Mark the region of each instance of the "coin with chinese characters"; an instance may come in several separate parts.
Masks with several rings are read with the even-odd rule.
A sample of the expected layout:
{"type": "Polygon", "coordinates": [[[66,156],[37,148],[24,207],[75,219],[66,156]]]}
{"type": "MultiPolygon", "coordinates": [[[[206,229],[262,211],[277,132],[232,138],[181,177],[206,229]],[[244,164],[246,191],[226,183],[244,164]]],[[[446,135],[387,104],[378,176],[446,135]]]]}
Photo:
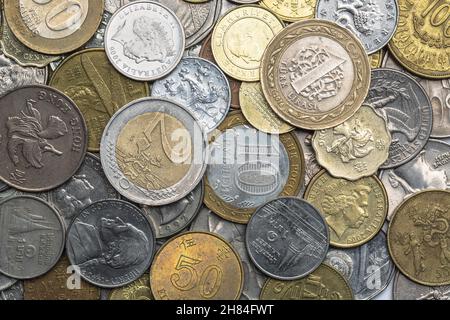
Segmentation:
{"type": "Polygon", "coordinates": [[[284,21],[291,22],[295,22],[301,20],[309,19],[313,18],[316,6],[316,0],[300,0],[296,1],[286,0],[261,0],[260,5],[267,8],[271,10],[284,21]]]}

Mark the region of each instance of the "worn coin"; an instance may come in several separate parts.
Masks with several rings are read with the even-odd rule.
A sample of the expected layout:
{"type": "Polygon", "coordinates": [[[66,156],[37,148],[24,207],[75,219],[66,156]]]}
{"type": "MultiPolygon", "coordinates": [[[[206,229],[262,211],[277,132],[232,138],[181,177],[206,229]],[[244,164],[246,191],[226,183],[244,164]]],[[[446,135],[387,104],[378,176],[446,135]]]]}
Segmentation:
{"type": "Polygon", "coordinates": [[[233,247],[218,235],[205,232],[187,232],[173,238],[163,245],[156,255],[150,271],[150,282],[152,291],[156,300],[234,300],[239,299],[243,286],[243,268],[239,257],[233,247]]]}
{"type": "Polygon", "coordinates": [[[23,285],[21,281],[18,281],[13,285],[9,288],[0,292],[0,300],[22,300],[24,299],[23,294],[23,285]]]}
{"type": "Polygon", "coordinates": [[[450,300],[450,286],[436,286],[432,287],[419,284],[410,280],[399,272],[397,272],[394,281],[394,287],[393,292],[394,300],[450,300]]]}
{"type": "Polygon", "coordinates": [[[316,6],[316,0],[299,0],[295,1],[289,0],[262,0],[260,3],[261,6],[269,8],[283,20],[289,22],[295,22],[300,20],[309,19],[313,18],[316,6]]]}
{"type": "Polygon", "coordinates": [[[29,279],[37,277],[44,274],[53,268],[58,261],[62,253],[64,246],[65,232],[62,220],[56,210],[42,200],[36,197],[26,196],[15,196],[2,201],[0,205],[0,223],[1,233],[0,240],[0,272],[7,276],[19,279],[29,279]]]}
{"type": "Polygon", "coordinates": [[[114,289],[109,293],[108,300],[154,300],[153,296],[151,292],[149,274],[145,273],[138,279],[126,286],[114,289]]]}
{"type": "Polygon", "coordinates": [[[367,54],[359,40],[348,30],[332,22],[321,20],[307,20],[292,24],[285,28],[271,41],[264,54],[261,64],[261,81],[264,94],[269,104],[280,117],[292,125],[305,129],[316,130],[329,128],[339,125],[352,116],[362,104],[367,94],[370,83],[370,66],[367,54]]]}
{"type": "Polygon", "coordinates": [[[5,290],[9,288],[17,282],[17,280],[6,276],[2,274],[0,274],[0,291],[1,291],[5,290]]]}
{"type": "Polygon", "coordinates": [[[249,126],[242,113],[234,110],[218,128],[220,132],[212,139],[209,150],[210,160],[207,168],[205,184],[205,196],[204,203],[214,212],[226,220],[238,223],[247,223],[251,216],[259,206],[280,196],[297,196],[302,184],[305,170],[303,152],[296,136],[292,133],[280,135],[270,135],[259,131],[249,126]]]}

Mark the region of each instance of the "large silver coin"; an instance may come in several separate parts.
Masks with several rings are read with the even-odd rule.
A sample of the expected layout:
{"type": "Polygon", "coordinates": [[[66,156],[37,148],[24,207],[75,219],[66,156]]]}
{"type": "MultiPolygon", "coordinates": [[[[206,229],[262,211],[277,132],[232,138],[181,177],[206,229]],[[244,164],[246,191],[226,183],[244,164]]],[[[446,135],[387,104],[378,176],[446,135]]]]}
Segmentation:
{"type": "Polygon", "coordinates": [[[17,280],[6,276],[2,274],[0,274],[0,291],[4,290],[10,287],[15,284],[17,280]]]}
{"type": "Polygon", "coordinates": [[[155,239],[154,232],[149,222],[137,207],[127,202],[119,200],[104,200],[94,203],[84,209],[73,221],[69,228],[67,236],[66,251],[71,264],[78,267],[82,278],[91,283],[100,287],[110,288],[123,286],[132,282],[140,277],[143,273],[149,269],[155,249],[155,239]]]}
{"type": "Polygon", "coordinates": [[[120,8],[111,18],[106,29],[104,39],[107,56],[114,67],[122,74],[132,79],[140,81],[150,81],[163,77],[168,74],[176,67],[183,55],[185,43],[183,26],[174,13],[163,5],[150,1],[136,1],[120,8]]]}
{"type": "Polygon", "coordinates": [[[10,277],[18,279],[28,279],[37,277],[44,274],[53,268],[58,261],[62,253],[64,246],[65,232],[62,220],[57,212],[48,204],[42,200],[36,197],[26,196],[16,196],[4,200],[0,205],[0,272],[10,277]]]}
{"type": "Polygon", "coordinates": [[[259,269],[270,277],[282,280],[293,280],[301,278],[311,273],[324,261],[329,245],[329,232],[327,224],[318,210],[309,203],[301,199],[292,197],[286,197],[273,200],[260,207],[253,215],[248,224],[246,232],[246,244],[249,255],[252,260],[259,269]]]}
{"type": "Polygon", "coordinates": [[[399,272],[397,272],[394,281],[394,287],[393,292],[394,300],[450,300],[450,286],[441,286],[435,287],[425,286],[414,282],[409,279],[399,272]]]}
{"type": "Polygon", "coordinates": [[[231,91],[229,83],[223,72],[214,64],[204,59],[196,57],[187,57],[182,59],[179,65],[168,76],[153,83],[152,88],[152,96],[166,98],[177,102],[185,107],[193,113],[202,128],[208,133],[217,127],[225,118],[229,110],[231,102],[231,91]]]}
{"type": "Polygon", "coordinates": [[[23,284],[20,280],[13,285],[9,288],[0,292],[0,300],[23,300],[24,298],[24,293],[23,284]]]}

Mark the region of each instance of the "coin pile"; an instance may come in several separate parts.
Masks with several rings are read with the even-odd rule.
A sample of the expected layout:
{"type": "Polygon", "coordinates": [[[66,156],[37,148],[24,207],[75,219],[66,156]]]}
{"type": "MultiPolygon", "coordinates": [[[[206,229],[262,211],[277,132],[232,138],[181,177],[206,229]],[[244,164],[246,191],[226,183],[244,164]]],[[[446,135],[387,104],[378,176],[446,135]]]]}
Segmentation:
{"type": "Polygon", "coordinates": [[[247,299],[362,299],[450,299],[450,18],[448,0],[298,0],[137,0],[9,0],[1,1],[0,114],[0,299],[247,299]]]}

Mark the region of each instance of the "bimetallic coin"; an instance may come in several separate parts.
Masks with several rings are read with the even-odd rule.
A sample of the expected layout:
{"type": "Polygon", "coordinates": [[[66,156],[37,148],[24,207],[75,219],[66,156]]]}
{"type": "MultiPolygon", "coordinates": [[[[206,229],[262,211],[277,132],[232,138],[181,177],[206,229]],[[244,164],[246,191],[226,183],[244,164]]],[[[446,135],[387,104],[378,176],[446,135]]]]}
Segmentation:
{"type": "Polygon", "coordinates": [[[226,220],[238,223],[247,223],[251,216],[259,206],[280,196],[297,196],[302,184],[305,170],[303,152],[296,136],[292,133],[280,135],[270,135],[252,128],[245,119],[242,113],[234,110],[218,128],[220,132],[212,140],[209,147],[210,161],[207,168],[205,184],[205,196],[204,203],[214,212],[226,220]]]}
{"type": "Polygon", "coordinates": [[[450,286],[434,286],[434,287],[422,285],[414,282],[410,280],[399,272],[397,272],[394,281],[394,287],[393,292],[394,300],[450,300],[450,286]]]}
{"type": "Polygon", "coordinates": [[[339,178],[343,178],[354,181],[364,177],[368,177],[374,175],[380,167],[388,158],[391,142],[391,135],[388,129],[384,118],[377,114],[370,106],[364,105],[348,120],[342,124],[330,129],[316,131],[313,137],[313,147],[316,153],[318,163],[322,166],[333,176],[339,178]]]}
{"type": "Polygon", "coordinates": [[[6,276],[2,274],[0,274],[0,291],[1,291],[5,290],[9,288],[17,282],[17,280],[6,276]]]}
{"type": "Polygon", "coordinates": [[[380,167],[383,169],[397,167],[407,162],[415,157],[423,148],[430,136],[432,128],[432,109],[430,101],[426,93],[419,83],[406,74],[396,70],[386,69],[376,69],[372,71],[372,79],[369,92],[365,103],[371,106],[386,122],[389,130],[392,136],[392,143],[389,149],[389,159],[380,167]]]}
{"type": "Polygon", "coordinates": [[[105,32],[104,39],[106,53],[112,65],[122,74],[132,79],[140,81],[149,81],[161,78],[170,73],[178,64],[183,54],[185,43],[183,26],[173,12],[161,4],[154,2],[136,1],[120,8],[111,18],[105,32]]]}
{"type": "Polygon", "coordinates": [[[272,279],[267,280],[263,288],[260,296],[261,300],[353,300],[353,292],[346,279],[337,271],[333,268],[322,263],[316,270],[302,279],[291,281],[283,281],[272,279]]]}
{"type": "Polygon", "coordinates": [[[151,292],[149,274],[146,273],[137,280],[124,287],[114,289],[109,293],[108,300],[154,300],[153,296],[151,292]]]}
{"type": "Polygon", "coordinates": [[[295,1],[287,0],[262,0],[260,3],[261,6],[269,8],[283,20],[289,22],[295,22],[300,20],[309,19],[313,18],[316,6],[316,0],[299,0],[295,1]]]}
{"type": "Polygon", "coordinates": [[[0,292],[0,300],[22,300],[24,299],[23,294],[23,285],[21,281],[18,281],[13,285],[9,288],[0,292]]]}
{"type": "Polygon", "coordinates": [[[138,208],[127,202],[119,200],[103,200],[94,203],[85,208],[73,221],[68,231],[66,246],[66,251],[71,264],[78,267],[81,277],[87,281],[99,287],[112,288],[123,286],[132,282],[139,278],[150,266],[155,249],[155,239],[154,232],[149,222],[138,208]]]}
{"type": "Polygon", "coordinates": [[[155,257],[150,272],[150,283],[155,300],[234,300],[239,299],[243,286],[243,268],[238,255],[231,245],[219,236],[211,233],[201,232],[188,232],[171,239],[162,246],[155,257]]]}
{"type": "Polygon", "coordinates": [[[261,64],[261,81],[264,94],[269,104],[281,118],[292,125],[305,129],[316,130],[329,128],[339,125],[352,116],[362,104],[367,94],[370,83],[370,66],[367,55],[360,41],[348,30],[332,22],[321,20],[307,20],[291,24],[280,32],[269,44],[264,54],[261,64]]]}
{"type": "Polygon", "coordinates": [[[0,202],[0,272],[7,276],[17,279],[29,279],[37,277],[44,274],[53,268],[58,261],[62,253],[64,247],[65,233],[63,222],[55,209],[45,202],[37,197],[25,196],[15,196],[0,202]]]}
{"type": "Polygon", "coordinates": [[[379,50],[374,53],[369,55],[369,60],[371,68],[372,69],[380,68],[382,65],[384,55],[383,50],[379,50]]]}
{"type": "Polygon", "coordinates": [[[298,198],[290,197],[283,197],[268,202],[259,208],[251,217],[246,230],[246,243],[249,256],[258,268],[264,273],[273,278],[283,280],[294,280],[304,277],[314,271],[324,261],[329,245],[329,233],[326,222],[318,210],[308,202],[298,198]]]}
{"type": "Polygon", "coordinates": [[[230,10],[217,22],[212,35],[212,49],[214,57],[220,67],[225,73],[234,78],[243,81],[258,81],[260,78],[259,70],[261,65],[261,60],[265,49],[274,36],[282,30],[284,26],[282,21],[277,18],[272,12],[262,7],[254,5],[245,5],[230,10]]]}
{"type": "Polygon", "coordinates": [[[442,190],[427,190],[415,194],[400,204],[397,208],[390,222],[388,232],[388,243],[390,255],[398,268],[405,276],[418,283],[430,286],[450,285],[450,257],[447,244],[450,240],[450,210],[450,192],[442,190]]]}

